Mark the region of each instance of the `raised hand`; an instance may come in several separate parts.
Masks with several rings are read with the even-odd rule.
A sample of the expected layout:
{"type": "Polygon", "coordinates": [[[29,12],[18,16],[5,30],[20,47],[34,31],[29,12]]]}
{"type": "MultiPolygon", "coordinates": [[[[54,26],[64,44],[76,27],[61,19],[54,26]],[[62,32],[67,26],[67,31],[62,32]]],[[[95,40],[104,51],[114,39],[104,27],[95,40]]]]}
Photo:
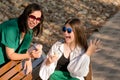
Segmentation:
{"type": "Polygon", "coordinates": [[[101,45],[101,41],[97,39],[93,39],[95,40],[91,40],[88,48],[86,52],[86,54],[90,56],[94,53],[100,50],[99,48],[101,45]]]}

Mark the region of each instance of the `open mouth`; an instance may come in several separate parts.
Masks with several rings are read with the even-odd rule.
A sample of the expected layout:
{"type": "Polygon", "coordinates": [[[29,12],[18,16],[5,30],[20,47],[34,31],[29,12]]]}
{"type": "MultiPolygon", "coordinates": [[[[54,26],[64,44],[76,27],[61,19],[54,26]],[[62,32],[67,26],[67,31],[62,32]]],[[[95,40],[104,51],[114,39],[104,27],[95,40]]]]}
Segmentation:
{"type": "Polygon", "coordinates": [[[65,36],[66,39],[70,39],[72,37],[70,36],[65,36]]]}

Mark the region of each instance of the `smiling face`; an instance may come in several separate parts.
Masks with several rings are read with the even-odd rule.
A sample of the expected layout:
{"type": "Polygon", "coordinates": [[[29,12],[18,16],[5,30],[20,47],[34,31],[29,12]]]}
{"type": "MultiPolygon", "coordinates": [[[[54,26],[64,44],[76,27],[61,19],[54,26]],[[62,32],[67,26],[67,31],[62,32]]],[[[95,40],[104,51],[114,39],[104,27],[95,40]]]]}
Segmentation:
{"type": "Polygon", "coordinates": [[[64,28],[65,28],[67,29],[63,30],[63,34],[65,39],[65,42],[68,44],[75,43],[75,38],[74,33],[72,27],[68,24],[66,24],[64,28]]]}
{"type": "Polygon", "coordinates": [[[29,29],[32,29],[40,23],[41,15],[41,11],[35,11],[33,12],[29,15],[28,20],[27,19],[29,29]]]}

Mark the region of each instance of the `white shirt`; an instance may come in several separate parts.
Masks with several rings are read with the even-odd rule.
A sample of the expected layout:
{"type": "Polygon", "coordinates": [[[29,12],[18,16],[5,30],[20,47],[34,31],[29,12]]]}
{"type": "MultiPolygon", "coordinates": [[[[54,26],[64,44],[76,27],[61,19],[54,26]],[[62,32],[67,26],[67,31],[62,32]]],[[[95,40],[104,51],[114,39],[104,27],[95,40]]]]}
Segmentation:
{"type": "MultiPolygon", "coordinates": [[[[74,50],[70,53],[70,62],[67,67],[68,71],[69,71],[71,76],[77,78],[81,80],[84,80],[84,77],[87,76],[87,75],[89,71],[90,57],[84,53],[84,49],[83,51],[80,47],[76,47],[78,48],[74,48],[76,49],[74,50]]],[[[48,79],[53,72],[54,72],[55,68],[57,65],[57,61],[53,63],[48,66],[46,66],[45,61],[46,63],[46,59],[45,59],[42,64],[40,68],[39,76],[40,76],[42,80],[48,80],[48,79]]],[[[52,47],[47,56],[48,58],[48,55],[54,55],[52,54],[57,53],[59,55],[59,59],[62,55],[64,50],[63,42],[61,41],[59,41],[55,43],[52,47]]]]}

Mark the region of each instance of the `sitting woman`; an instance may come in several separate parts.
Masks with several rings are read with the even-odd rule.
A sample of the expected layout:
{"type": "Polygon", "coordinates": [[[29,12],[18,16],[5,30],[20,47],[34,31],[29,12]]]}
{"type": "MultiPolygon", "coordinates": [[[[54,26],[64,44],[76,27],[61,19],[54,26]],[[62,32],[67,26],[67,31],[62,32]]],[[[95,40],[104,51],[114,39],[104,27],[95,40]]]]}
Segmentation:
{"type": "Polygon", "coordinates": [[[81,22],[80,19],[76,18],[73,19],[69,19],[65,24],[65,25],[62,30],[63,31],[64,39],[56,42],[52,47],[48,54],[46,59],[43,62],[40,69],[39,76],[40,76],[42,80],[74,80],[84,80],[84,77],[87,76],[88,72],[89,72],[90,56],[96,52],[98,46],[100,46],[101,42],[101,41],[96,39],[91,41],[89,46],[88,48],[87,39],[85,35],[85,32],[84,27],[81,26],[81,22]]]}

